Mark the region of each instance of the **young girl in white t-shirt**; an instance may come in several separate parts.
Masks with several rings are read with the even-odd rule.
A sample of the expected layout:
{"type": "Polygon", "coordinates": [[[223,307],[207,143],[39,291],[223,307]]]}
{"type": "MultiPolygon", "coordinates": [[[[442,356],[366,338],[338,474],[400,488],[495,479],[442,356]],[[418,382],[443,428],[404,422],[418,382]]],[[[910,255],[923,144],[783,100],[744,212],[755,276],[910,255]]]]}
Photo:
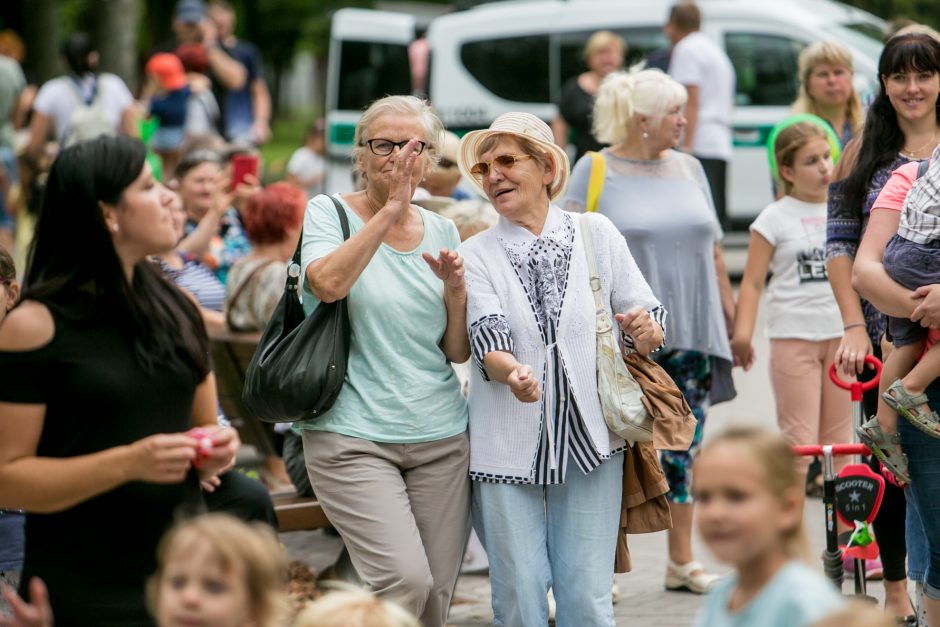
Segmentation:
{"type": "MultiPolygon", "coordinates": [[[[820,124],[810,121],[797,122],[780,131],[773,148],[781,187],[786,195],[764,209],[750,227],[751,233],[746,267],[740,287],[731,346],[736,365],[749,369],[755,359],[752,341],[759,301],[769,270],[773,273],[767,291],[767,322],[765,332],[770,341],[770,376],[775,398],[778,424],[784,437],[792,444],[850,442],[852,437],[850,395],[830,382],[828,371],[843,333],[840,313],[828,280],[824,254],[827,216],[826,202],[833,166],[827,134],[820,124]]],[[[806,475],[808,459],[800,456],[797,460],[797,472],[806,475]]],[[[848,460],[842,458],[836,461],[838,471],[848,460]]]]}

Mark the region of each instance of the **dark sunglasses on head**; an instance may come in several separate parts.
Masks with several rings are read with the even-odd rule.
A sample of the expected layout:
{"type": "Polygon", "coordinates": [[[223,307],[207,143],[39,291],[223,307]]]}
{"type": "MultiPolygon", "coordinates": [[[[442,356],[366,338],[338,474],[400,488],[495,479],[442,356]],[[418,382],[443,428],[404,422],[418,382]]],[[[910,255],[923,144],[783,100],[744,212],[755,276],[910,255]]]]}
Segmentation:
{"type": "MultiPolygon", "coordinates": [[[[377,156],[387,156],[391,154],[396,147],[400,150],[404,148],[410,140],[395,142],[385,139],[376,138],[369,140],[364,143],[369,146],[371,152],[377,156]]],[[[420,155],[424,150],[427,144],[422,141],[418,141],[414,151],[415,155],[420,155]]]]}
{"type": "Polygon", "coordinates": [[[507,170],[512,168],[516,162],[532,158],[532,155],[501,155],[488,162],[479,162],[471,167],[470,172],[476,177],[482,179],[488,176],[493,166],[497,166],[501,170],[507,170]]]}

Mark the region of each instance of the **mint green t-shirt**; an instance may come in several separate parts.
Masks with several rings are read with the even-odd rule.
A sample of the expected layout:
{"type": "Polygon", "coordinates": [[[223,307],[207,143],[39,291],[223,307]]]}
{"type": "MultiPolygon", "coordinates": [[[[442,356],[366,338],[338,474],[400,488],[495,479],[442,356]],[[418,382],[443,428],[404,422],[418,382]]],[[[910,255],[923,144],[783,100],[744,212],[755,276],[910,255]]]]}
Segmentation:
{"type": "MultiPolygon", "coordinates": [[[[342,389],[333,407],[319,418],[297,424],[302,429],[323,430],[384,443],[411,443],[432,441],[458,435],[467,429],[468,409],[455,374],[439,345],[447,325],[442,281],[436,277],[421,256],[424,251],[438,257],[441,248],[455,249],[459,244],[458,232],[452,222],[419,207],[424,224],[424,238],[414,250],[402,253],[383,243],[353,286],[347,298],[351,330],[351,342],[346,375],[342,389]]],[[[311,262],[332,252],[344,241],[336,208],[327,196],[321,195],[311,200],[306,209],[301,255],[302,277],[311,262]]],[[[351,236],[365,225],[357,214],[337,195],[345,209],[351,236]]],[[[320,303],[303,280],[303,300],[307,316],[320,303]]]]}

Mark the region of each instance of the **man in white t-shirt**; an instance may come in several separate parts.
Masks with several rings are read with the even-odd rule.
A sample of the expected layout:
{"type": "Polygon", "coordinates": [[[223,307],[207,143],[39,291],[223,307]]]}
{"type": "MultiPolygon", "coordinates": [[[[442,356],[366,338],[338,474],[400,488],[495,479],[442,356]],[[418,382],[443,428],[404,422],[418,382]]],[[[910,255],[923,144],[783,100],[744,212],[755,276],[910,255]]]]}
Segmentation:
{"type": "Polygon", "coordinates": [[[727,228],[726,209],[727,167],[732,155],[732,137],[731,128],[735,89],[735,73],[731,61],[720,47],[700,31],[701,13],[697,5],[690,2],[682,2],[672,7],[664,32],[673,44],[668,73],[678,82],[684,85],[688,92],[686,111],[687,124],[681,146],[683,151],[693,154],[701,161],[710,185],[716,210],[723,227],[727,228]]]}

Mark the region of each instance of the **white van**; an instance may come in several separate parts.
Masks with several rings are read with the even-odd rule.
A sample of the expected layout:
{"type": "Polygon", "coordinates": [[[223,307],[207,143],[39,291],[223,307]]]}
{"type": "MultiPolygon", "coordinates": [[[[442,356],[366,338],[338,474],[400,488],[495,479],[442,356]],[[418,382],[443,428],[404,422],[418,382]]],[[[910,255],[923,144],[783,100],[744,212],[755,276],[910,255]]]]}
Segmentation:
{"type": "MultiPolygon", "coordinates": [[[[599,29],[613,30],[623,36],[629,47],[628,65],[669,44],[661,29],[675,0],[541,0],[497,2],[432,19],[427,32],[431,50],[429,97],[447,127],[458,133],[487,126],[501,113],[514,110],[530,112],[549,122],[556,114],[555,102],[565,80],[582,71],[581,52],[588,35],[599,29]]],[[[703,15],[703,32],[724,47],[737,72],[736,106],[733,118],[734,156],[730,168],[728,215],[733,225],[744,228],[771,199],[765,143],[771,127],[786,116],[798,90],[797,58],[807,44],[824,39],[839,40],[851,49],[855,65],[855,87],[862,95],[874,93],[884,22],[869,13],[829,0],[699,0],[703,15]]],[[[389,93],[411,93],[407,48],[415,35],[415,19],[407,14],[345,9],[336,12],[332,24],[327,97],[328,148],[331,162],[329,189],[340,190],[350,188],[349,160],[353,129],[360,110],[372,100],[389,93]]]]}

